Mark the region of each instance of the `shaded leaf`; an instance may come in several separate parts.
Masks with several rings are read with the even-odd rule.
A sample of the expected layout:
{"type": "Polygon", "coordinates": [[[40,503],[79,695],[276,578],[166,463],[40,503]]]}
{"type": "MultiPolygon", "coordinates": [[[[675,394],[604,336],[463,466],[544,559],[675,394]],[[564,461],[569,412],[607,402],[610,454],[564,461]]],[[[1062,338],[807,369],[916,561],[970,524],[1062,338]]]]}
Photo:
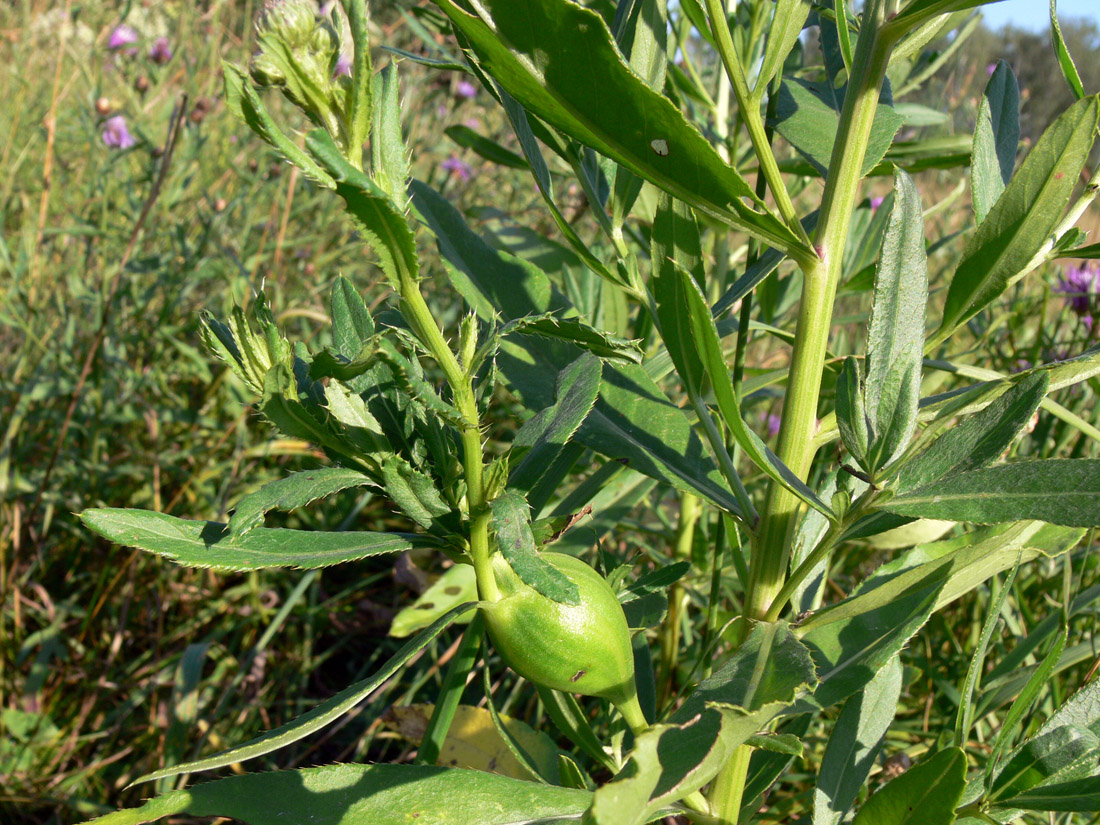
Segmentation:
{"type": "Polygon", "coordinates": [[[966,755],[960,748],[948,748],[924,762],[914,766],[882,787],[862,806],[852,825],[951,825],[955,820],[955,810],[966,786],[966,755]]]}
{"type": "Polygon", "coordinates": [[[554,601],[570,605],[580,605],[580,595],[577,585],[559,570],[541,558],[537,552],[530,522],[530,510],[522,494],[515,490],[507,490],[490,504],[498,546],[516,575],[526,584],[544,596],[554,601]]]}
{"type": "Polygon", "coordinates": [[[1006,62],[1001,60],[988,81],[977,113],[971,165],[973,206],[977,224],[982,223],[1012,177],[1020,135],[1019,114],[1019,89],[1015,76],[1006,62]]]}

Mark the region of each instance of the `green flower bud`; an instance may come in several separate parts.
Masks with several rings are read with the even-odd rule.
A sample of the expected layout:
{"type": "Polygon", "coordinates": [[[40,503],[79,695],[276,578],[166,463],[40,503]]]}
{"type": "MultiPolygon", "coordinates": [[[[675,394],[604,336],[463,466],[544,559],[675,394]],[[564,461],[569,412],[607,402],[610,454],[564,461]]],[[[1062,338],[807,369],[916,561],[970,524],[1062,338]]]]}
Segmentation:
{"type": "Polygon", "coordinates": [[[628,627],[620,602],[604,578],[581,560],[564,554],[544,553],[541,558],[556,568],[579,588],[581,604],[571,605],[556,602],[540,594],[519,579],[502,555],[498,554],[492,559],[494,573],[501,593],[501,600],[483,605],[489,635],[498,652],[515,671],[536,684],[561,691],[606,698],[618,706],[633,729],[646,725],[637,706],[633,655],[628,627]]]}
{"type": "Polygon", "coordinates": [[[257,21],[257,33],[261,36],[270,33],[283,42],[289,49],[297,49],[307,45],[314,33],[316,25],[315,5],[313,0],[267,0],[262,13],[257,21]]]}

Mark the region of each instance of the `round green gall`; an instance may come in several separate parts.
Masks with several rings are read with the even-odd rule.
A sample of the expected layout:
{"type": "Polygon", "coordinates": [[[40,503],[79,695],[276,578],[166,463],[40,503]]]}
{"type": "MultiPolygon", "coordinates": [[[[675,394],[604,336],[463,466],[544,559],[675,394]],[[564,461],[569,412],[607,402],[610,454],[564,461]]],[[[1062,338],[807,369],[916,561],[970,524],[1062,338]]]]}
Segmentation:
{"type": "Polygon", "coordinates": [[[632,728],[645,724],[637,708],[633,655],[628,627],[620,602],[604,578],[583,561],[565,554],[544,553],[541,557],[567,577],[579,590],[580,604],[572,605],[556,602],[540,594],[519,579],[500,553],[492,559],[493,571],[502,597],[497,601],[482,604],[491,641],[505,661],[518,673],[536,684],[560,691],[605,698],[617,705],[632,728]]]}

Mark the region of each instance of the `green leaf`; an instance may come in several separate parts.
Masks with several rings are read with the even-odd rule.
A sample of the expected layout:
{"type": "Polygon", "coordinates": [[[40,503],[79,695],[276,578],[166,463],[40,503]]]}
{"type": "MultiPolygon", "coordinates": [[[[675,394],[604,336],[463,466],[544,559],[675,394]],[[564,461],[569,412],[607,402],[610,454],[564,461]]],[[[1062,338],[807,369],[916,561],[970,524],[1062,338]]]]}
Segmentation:
{"type": "Polygon", "coordinates": [[[894,719],[901,690],[903,669],[899,658],[895,655],[863,689],[849,698],[833,726],[819,769],[815,791],[813,825],[834,825],[841,822],[855,801],[882,749],[885,735],[894,719]]]}
{"type": "MultiPolygon", "coordinates": [[[[789,142],[823,175],[827,176],[840,121],[840,111],[843,100],[828,81],[809,81],[793,77],[784,79],[777,98],[776,115],[772,124],[777,132],[789,142]]],[[[904,123],[904,118],[895,112],[886,90],[876,111],[861,175],[866,175],[879,164],[889,148],[897,131],[904,123]]]]}
{"type": "Polygon", "coordinates": [[[344,4],[353,43],[352,72],[347,104],[348,143],[353,151],[360,151],[370,136],[373,103],[372,96],[373,72],[370,53],[369,16],[366,0],[349,0],[344,4]]]}
{"type": "Polygon", "coordinates": [[[392,453],[384,459],[381,467],[382,483],[388,497],[395,502],[405,515],[426,529],[431,528],[436,520],[451,513],[453,509],[443,498],[431,477],[425,473],[415,468],[405,458],[392,453]]]}
{"type": "Polygon", "coordinates": [[[934,338],[939,341],[991,303],[1022,276],[1028,265],[1049,238],[1068,203],[1093,143],[1100,108],[1096,96],[1080,100],[1059,117],[1042,135],[985,219],[970,238],[948,290],[941,327],[934,338]]]}
{"type": "Polygon", "coordinates": [[[738,444],[759,469],[803,501],[832,519],[833,513],[796,474],[782,462],[744,422],[730,372],[725,360],[720,337],[705,298],[691,274],[683,270],[678,270],[682,298],[681,305],[687,314],[697,356],[704,366],[706,378],[710,381],[722,418],[738,444]]]}
{"type": "Polygon", "coordinates": [[[1000,60],[985,89],[979,106],[974,134],[971,166],[973,205],[977,224],[983,222],[1011,179],[1014,168],[1020,133],[1019,114],[1019,88],[1015,76],[1006,62],[1000,60]]]}
{"type": "MultiPolygon", "coordinates": [[[[455,564],[449,568],[418,597],[413,603],[402,608],[395,616],[390,626],[389,635],[395,638],[405,638],[429,625],[445,613],[461,603],[477,600],[476,578],[473,567],[468,564],[455,564]]],[[[456,619],[457,624],[464,623],[467,619],[456,619]]]]}
{"type": "Polygon", "coordinates": [[[959,473],[897,496],[882,505],[883,510],[901,515],[971,522],[985,524],[1033,519],[1061,525],[1087,527],[1100,525],[1100,459],[1049,459],[1010,463],[959,473]]]}
{"type": "Polygon", "coordinates": [[[842,441],[846,449],[861,466],[866,466],[870,438],[863,392],[862,371],[855,356],[847,356],[836,384],[836,404],[835,415],[842,441]]]}
{"type": "Polygon", "coordinates": [[[458,124],[447,127],[444,131],[445,134],[461,147],[470,149],[483,158],[491,162],[507,168],[528,169],[529,165],[525,159],[494,141],[479,134],[464,124],[458,124]]]}
{"type": "Polygon", "coordinates": [[[989,798],[995,802],[1005,801],[1026,791],[1049,784],[1092,776],[1095,770],[1096,758],[1100,753],[1100,681],[1092,680],[1067,700],[1040,728],[1033,736],[1021,744],[996,771],[989,789],[989,798]]]}
{"type": "Polygon", "coordinates": [[[894,203],[887,226],[882,253],[876,275],[868,337],[867,370],[864,385],[864,402],[870,438],[867,469],[872,473],[889,464],[906,446],[916,426],[920,390],[925,312],[928,293],[922,209],[919,195],[910,177],[900,169],[895,176],[894,203]]]}
{"type": "Polygon", "coordinates": [[[333,283],[330,299],[330,313],[332,321],[332,335],[335,352],[350,360],[355,358],[375,333],[375,326],[368,309],[360,294],[346,277],[339,275],[333,283]]]}
{"type": "Polygon", "coordinates": [[[232,539],[236,540],[255,527],[262,525],[265,513],[271,510],[291,511],[307,505],[313,501],[352,487],[371,485],[371,479],[358,471],[342,468],[321,468],[316,470],[298,472],[266,484],[257,491],[246,496],[237,503],[228,525],[232,539]]]}
{"type": "Polygon", "coordinates": [[[881,566],[861,584],[852,598],[822,612],[842,608],[848,616],[873,606],[889,603],[896,593],[914,584],[939,569],[946,570],[947,581],[939,592],[934,609],[939,610],[995,575],[1013,567],[1017,562],[1026,563],[1040,556],[1055,557],[1072,549],[1084,534],[1084,529],[1054,526],[1035,521],[1022,521],[974,530],[969,533],[918,546],[899,557],[881,566]]]}
{"type": "Polygon", "coordinates": [[[405,212],[408,200],[406,185],[409,176],[409,166],[407,154],[401,132],[400,120],[399,83],[396,63],[390,62],[374,77],[373,86],[374,103],[373,108],[373,124],[371,136],[371,177],[381,191],[385,193],[401,213],[405,212]]]}
{"type": "MultiPolygon", "coordinates": [[[[1050,380],[1046,372],[1035,372],[1017,382],[1007,391],[983,409],[951,427],[924,450],[902,466],[898,478],[898,488],[903,494],[952,475],[988,466],[1005,452],[1029,422],[1048,391],[1050,380]]],[[[944,416],[945,422],[954,420],[954,416],[944,416]]]]}
{"type": "Polygon", "coordinates": [[[1068,638],[1068,628],[1064,623],[1060,632],[1054,639],[1049,649],[1041,662],[1028,679],[1023,689],[1013,702],[998,729],[986,767],[987,788],[991,784],[994,770],[1008,742],[1033,706],[1041,691],[1047,688],[1051,679],[1056,671],[1068,638]]]}
{"type": "Polygon", "coordinates": [[[523,582],[544,596],[554,601],[570,605],[580,605],[580,595],[576,584],[571,581],[561,572],[540,558],[537,552],[531,528],[529,507],[522,494],[515,490],[507,490],[490,504],[498,546],[511,567],[523,582]]]}
{"type": "Polygon", "coordinates": [[[414,237],[400,206],[382,189],[361,172],[352,167],[342,155],[328,133],[321,130],[314,130],[307,135],[306,144],[311,155],[319,161],[336,182],[336,190],[345,202],[347,210],[368,244],[379,258],[379,265],[392,288],[399,290],[401,277],[417,279],[419,270],[414,237]]]}
{"type": "MultiPolygon", "coordinates": [[[[642,367],[605,364],[598,402],[577,433],[576,440],[610,458],[625,460],[633,469],[684,490],[695,492],[731,513],[740,513],[735,497],[725,485],[682,410],[674,406],[642,367]]],[[[454,286],[484,321],[500,316],[507,322],[527,315],[568,309],[568,301],[555,289],[547,276],[532,264],[493,249],[472,231],[454,207],[424,184],[414,181],[411,187],[415,206],[434,232],[454,286]]],[[[543,408],[552,404],[555,377],[580,354],[574,346],[507,341],[498,360],[499,368],[530,409],[543,408]]]]}
{"type": "Polygon", "coordinates": [[[948,748],[903,773],[878,790],[860,810],[852,825],[951,825],[955,820],[955,810],[966,786],[966,757],[961,748],[948,748]]]}
{"type": "Polygon", "coordinates": [[[895,656],[928,619],[948,578],[949,567],[921,569],[920,575],[889,583],[869,593],[856,596],[811,614],[795,631],[812,653],[819,680],[812,701],[824,709],[843,700],[868,684],[888,661],[895,656]]]}
{"type": "Polygon", "coordinates": [[[552,465],[591,411],[597,399],[602,370],[600,360],[590,354],[585,354],[564,368],[558,376],[554,403],[531,418],[517,432],[512,444],[512,449],[528,448],[526,455],[511,469],[508,486],[524,493],[529,492],[552,465]]]}
{"type": "Polygon", "coordinates": [[[241,762],[276,751],[317,731],[349,712],[395,674],[408,660],[425,647],[460,616],[477,606],[474,602],[456,606],[399,649],[377,673],[346,688],[285,725],[262,734],[249,742],[210,757],[162,769],[138,778],[133,784],[204,770],[210,770],[241,762]]]}
{"type": "Polygon", "coordinates": [[[289,771],[279,771],[233,776],[165,794],[137,808],[120,811],[92,820],[95,825],[138,825],[176,814],[226,817],[251,825],[270,825],[276,821],[308,822],[312,825],[376,825],[398,821],[394,817],[438,825],[514,825],[519,822],[545,822],[579,818],[592,800],[591,792],[526,781],[475,770],[404,764],[340,764],[289,771]]]}
{"type": "Polygon", "coordinates": [[[1045,785],[1003,801],[996,806],[1019,810],[1071,812],[1093,812],[1100,811],[1100,776],[1093,776],[1062,783],[1045,785]]]}
{"type": "Polygon", "coordinates": [[[790,706],[801,693],[805,685],[815,684],[815,669],[810,650],[798,640],[787,624],[757,622],[744,644],[708,678],[701,682],[680,708],[672,714],[670,721],[684,723],[700,713],[711,703],[733,705],[752,711],[773,705],[790,706]]]}
{"type": "Polygon", "coordinates": [[[488,0],[477,5],[485,20],[467,13],[450,0],[437,0],[437,4],[471,43],[483,67],[522,105],[555,127],[679,198],[773,246],[786,249],[802,247],[798,239],[761,201],[741,177],[688,121],[671,101],[649,87],[623,62],[605,22],[597,13],[567,0],[488,0]]]}
{"type": "Polygon", "coordinates": [[[261,138],[275,149],[283,158],[297,167],[311,180],[324,188],[332,189],[336,186],[333,178],[296,144],[281,131],[269,114],[247,75],[234,65],[222,62],[226,105],[261,138]]]}
{"type": "Polygon", "coordinates": [[[622,363],[640,364],[644,357],[639,341],[616,336],[592,326],[577,318],[563,318],[553,314],[545,314],[537,316],[529,316],[511,321],[501,329],[500,336],[515,333],[533,335],[566,342],[606,360],[622,363]]]}
{"type": "Polygon", "coordinates": [[[688,393],[700,393],[704,385],[704,368],[692,339],[691,326],[679,270],[686,272],[698,283],[703,283],[704,270],[699,228],[690,207],[664,193],[659,200],[651,235],[652,288],[660,337],[688,393]]]}
{"type": "Polygon", "coordinates": [[[438,542],[426,536],[400,533],[344,532],[318,532],[273,528],[256,528],[240,538],[234,539],[223,523],[183,519],[157,512],[111,508],[98,508],[83,511],[80,518],[89,528],[110,541],[160,555],[187,566],[239,571],[283,567],[310,569],[330,566],[383,553],[396,553],[419,547],[438,547],[438,542]]]}
{"type": "Polygon", "coordinates": [[[735,749],[764,727],[784,706],[778,702],[749,712],[737,707],[721,704],[712,705],[682,724],[656,724],[636,739],[630,758],[617,776],[596,791],[589,813],[589,821],[595,825],[641,825],[651,820],[656,812],[696,791],[712,779],[733,754],[735,749]]]}
{"type": "Polygon", "coordinates": [[[807,0],[777,0],[774,14],[768,31],[767,42],[763,59],[754,87],[754,96],[760,99],[768,85],[780,72],[788,55],[795,46],[806,23],[812,4],[807,0]]]}
{"type": "Polygon", "coordinates": [[[1079,100],[1085,97],[1085,93],[1081,78],[1063,37],[1057,14],[1057,0],[1050,0],[1049,10],[1050,18],[1051,39],[1060,68],[1075,98],[1079,100]]]}

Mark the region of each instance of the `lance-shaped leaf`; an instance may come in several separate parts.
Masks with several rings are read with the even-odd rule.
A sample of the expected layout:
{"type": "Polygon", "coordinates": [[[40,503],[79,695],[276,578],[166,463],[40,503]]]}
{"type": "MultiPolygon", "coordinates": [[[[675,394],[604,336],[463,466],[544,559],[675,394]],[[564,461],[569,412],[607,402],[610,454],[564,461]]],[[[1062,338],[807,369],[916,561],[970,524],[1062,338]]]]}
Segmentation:
{"type": "Polygon", "coordinates": [[[895,175],[894,203],[886,231],[882,253],[876,275],[868,338],[867,367],[864,385],[864,405],[871,438],[867,453],[867,469],[872,473],[889,464],[906,446],[916,425],[920,390],[925,311],[928,294],[922,211],[920,198],[910,176],[899,170],[895,175]]]}
{"type": "Polygon", "coordinates": [[[1100,812],[1100,776],[1092,776],[1061,783],[1055,783],[1034,788],[1028,791],[999,803],[994,807],[1002,807],[1011,810],[1030,810],[1048,812],[1100,812]]]}
{"type": "Polygon", "coordinates": [[[725,360],[720,337],[706,300],[692,276],[683,270],[678,270],[683,307],[688,317],[695,350],[705,369],[706,378],[710,381],[722,418],[737,442],[756,466],[803,501],[825,515],[832,518],[832,512],[794,472],[784,464],[744,422],[728,366],[725,360]]]}
{"type": "Polygon", "coordinates": [[[373,84],[374,92],[373,126],[371,137],[371,174],[375,183],[387,195],[400,211],[404,212],[408,201],[406,183],[409,177],[409,164],[400,126],[400,109],[397,65],[391,61],[374,77],[373,84]]]}
{"type": "Polygon", "coordinates": [[[755,98],[761,98],[768,85],[781,71],[786,59],[798,40],[809,15],[812,5],[808,0],[777,0],[773,17],[768,32],[764,56],[753,90],[755,98]]]}
{"type": "Polygon", "coordinates": [[[866,466],[870,437],[863,392],[862,369],[854,356],[848,356],[836,382],[836,422],[845,448],[861,466],[866,466]]]}
{"type": "Polygon", "coordinates": [[[608,361],[637,364],[642,362],[644,354],[638,341],[616,336],[588,324],[577,318],[564,318],[554,314],[548,313],[542,315],[528,316],[511,321],[500,330],[500,337],[511,334],[533,335],[566,342],[608,361]]]}
{"type": "Polygon", "coordinates": [[[951,281],[945,303],[943,319],[935,338],[941,340],[992,302],[1021,277],[1030,262],[1048,240],[1069,201],[1093,143],[1100,107],[1094,95],[1077,102],[1058,118],[1042,135],[987,216],[968,241],[961,261],[951,281]]]}
{"type": "Polygon", "coordinates": [[[413,821],[454,825],[514,825],[519,822],[547,822],[578,819],[590,803],[593,795],[585,790],[559,787],[468,769],[405,764],[340,764],[289,771],[277,771],[234,776],[163,794],[138,808],[122,810],[91,821],[97,825],[138,825],[180,813],[201,817],[225,817],[251,825],[269,825],[274,822],[308,822],[312,825],[373,825],[395,822],[395,811],[413,821]]]}
{"type": "Polygon", "coordinates": [[[933,611],[950,571],[949,565],[922,571],[920,576],[897,583],[891,582],[876,591],[849,599],[812,614],[796,631],[802,642],[811,650],[819,679],[813,698],[818,707],[826,708],[846,698],[864,687],[925,623],[933,611]]]}
{"type": "Polygon", "coordinates": [[[1019,88],[1015,76],[1006,62],[1001,59],[988,82],[978,109],[973,142],[971,169],[973,207],[977,224],[981,224],[1010,181],[1014,167],[1020,134],[1019,115],[1019,88]]]}
{"type": "Polygon", "coordinates": [[[323,728],[350,711],[390,678],[417,653],[429,644],[459,617],[476,607],[476,603],[465,603],[454,608],[400,648],[377,673],[346,688],[285,725],[262,734],[249,742],[210,757],[165,768],[138,778],[133,784],[205,770],[210,770],[241,762],[279,750],[323,728]]]}
{"type": "Polygon", "coordinates": [[[641,825],[656,811],[704,786],[726,762],[735,748],[762,730],[773,718],[789,709],[799,694],[815,677],[808,650],[797,641],[784,623],[758,624],[738,651],[711,678],[703,682],[683,707],[673,715],[671,724],[654,726],[636,740],[634,752],[620,774],[596,793],[591,812],[593,821],[602,825],[641,825]]]}
{"type": "Polygon", "coordinates": [[[372,97],[373,71],[370,53],[369,24],[369,14],[366,0],[350,0],[344,4],[353,45],[351,81],[345,106],[348,131],[348,143],[350,147],[362,147],[369,138],[372,119],[373,102],[372,97]]]}
{"type": "Polygon", "coordinates": [[[83,511],[80,518],[88,527],[110,541],[161,555],[186,566],[242,571],[277,567],[320,568],[384,553],[396,553],[419,547],[439,547],[439,542],[427,536],[398,533],[344,532],[319,532],[274,528],[256,528],[239,538],[234,538],[223,523],[183,519],[157,512],[114,508],[97,508],[83,511]]]}
{"type": "Polygon", "coordinates": [[[956,819],[955,811],[966,787],[966,755],[961,748],[948,748],[929,759],[911,768],[882,787],[862,806],[852,825],[952,825],[956,819]]]}
{"type": "Polygon", "coordinates": [[[591,411],[597,399],[602,371],[600,359],[586,353],[562,370],[558,377],[554,404],[538,413],[524,424],[517,433],[511,449],[528,448],[526,455],[512,468],[509,478],[509,486],[524,493],[530,491],[552,465],[591,411]]]}
{"type": "Polygon", "coordinates": [[[265,513],[271,510],[291,511],[307,505],[316,500],[349,488],[372,484],[371,479],[358,471],[342,468],[320,468],[316,470],[298,472],[266,484],[257,491],[246,496],[238,502],[228,525],[230,533],[235,541],[253,528],[262,525],[265,513]]]}
{"type": "Polygon", "coordinates": [[[405,458],[391,453],[383,462],[381,469],[381,480],[388,497],[394,501],[407,516],[421,526],[427,529],[432,527],[436,520],[451,513],[453,509],[444,499],[430,476],[414,467],[405,458]]]}
{"type": "Polygon", "coordinates": [[[1063,36],[1057,14],[1057,0],[1050,0],[1049,10],[1050,16],[1051,39],[1060,68],[1075,98],[1079,100],[1085,96],[1082,80],[1063,36]]]}
{"type": "Polygon", "coordinates": [[[234,65],[223,63],[226,105],[260,137],[279,152],[285,160],[299,168],[307,177],[325,188],[332,189],[336,187],[331,175],[293,141],[283,133],[271,117],[248,76],[234,65]]]}
{"type": "Polygon", "coordinates": [[[903,669],[899,658],[895,656],[868,684],[865,688],[848,699],[832,730],[821,763],[815,788],[813,825],[837,825],[852,807],[881,750],[885,735],[894,719],[901,690],[903,669]]]}
{"type": "Polygon", "coordinates": [[[523,582],[544,596],[557,602],[572,605],[580,604],[580,596],[577,585],[556,568],[541,559],[537,552],[531,528],[529,507],[522,494],[515,490],[507,490],[490,504],[498,546],[511,567],[523,582]]]}
{"type": "Polygon", "coordinates": [[[399,289],[401,277],[417,279],[419,270],[414,237],[400,206],[365,174],[356,169],[344,158],[328,133],[322,130],[314,130],[307,136],[306,145],[312,156],[320,163],[336,182],[336,190],[345,202],[347,210],[366,241],[378,256],[379,264],[389,283],[395,290],[399,289]]]}
{"type": "Polygon", "coordinates": [[[333,347],[336,353],[349,360],[355,358],[375,333],[375,326],[368,309],[360,294],[346,277],[339,275],[334,282],[330,297],[330,313],[332,324],[333,347]]]}
{"type": "MultiPolygon", "coordinates": [[[[900,468],[898,479],[899,490],[903,492],[917,489],[937,480],[959,473],[988,466],[1004,453],[1030,421],[1049,389],[1049,375],[1044,372],[1035,372],[1021,380],[985,408],[948,429],[924,450],[900,468]]],[[[946,415],[944,420],[953,420],[953,416],[946,415]]]]}
{"type": "MultiPolygon", "coordinates": [[[[740,514],[737,501],[721,478],[684,413],[669,401],[644,368],[634,365],[605,364],[599,400],[578,431],[575,440],[609,457],[625,461],[635,470],[685,490],[696,492],[731,513],[740,514]]],[[[569,310],[568,301],[555,289],[547,276],[534,265],[496,250],[474,233],[454,207],[424,184],[414,181],[411,187],[414,204],[435,233],[450,276],[458,291],[485,321],[501,316],[507,322],[530,314],[569,310]]],[[[544,408],[553,402],[554,378],[580,354],[570,345],[506,341],[498,358],[501,371],[530,408],[544,408]]]]}
{"type": "Polygon", "coordinates": [[[1009,463],[956,474],[895,497],[883,504],[882,509],[895,514],[986,524],[1032,519],[1074,527],[1100,526],[1100,459],[1050,459],[1009,463]]]}
{"type": "Polygon", "coordinates": [[[698,225],[690,208],[684,203],[666,194],[660,198],[653,223],[650,248],[652,266],[651,287],[655,302],[659,332],[674,366],[688,393],[699,394],[704,386],[704,368],[692,339],[690,319],[678,269],[686,272],[698,283],[703,283],[704,275],[703,256],[698,225]]]}
{"type": "Polygon", "coordinates": [[[471,43],[482,67],[518,102],[556,128],[614,160],[678,198],[753,235],[769,245],[785,249],[801,248],[800,240],[762,202],[743,179],[687,120],[672,102],[648,86],[623,61],[604,20],[595,12],[567,0],[488,0],[477,5],[485,19],[469,14],[449,0],[437,0],[437,4],[471,43]]]}

